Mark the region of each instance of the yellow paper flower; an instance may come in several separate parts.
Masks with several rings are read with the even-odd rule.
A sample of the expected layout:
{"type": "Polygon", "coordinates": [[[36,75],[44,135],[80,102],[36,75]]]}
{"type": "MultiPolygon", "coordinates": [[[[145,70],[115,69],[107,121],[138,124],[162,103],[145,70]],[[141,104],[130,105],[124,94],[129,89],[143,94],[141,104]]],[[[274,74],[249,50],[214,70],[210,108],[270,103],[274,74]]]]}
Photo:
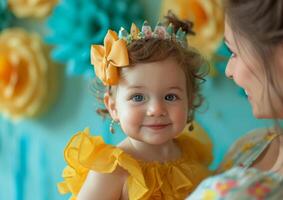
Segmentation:
{"type": "Polygon", "coordinates": [[[0,112],[7,116],[11,117],[13,119],[18,119],[24,117],[30,117],[39,114],[50,102],[50,101],[54,96],[56,77],[56,73],[54,73],[54,68],[48,59],[47,48],[43,46],[39,36],[31,33],[30,35],[21,29],[5,29],[0,35],[0,112]]]}
{"type": "Polygon", "coordinates": [[[7,0],[10,8],[15,15],[20,18],[25,17],[33,17],[37,18],[44,17],[50,14],[50,13],[53,8],[58,2],[58,0],[7,0]]]}
{"type": "Polygon", "coordinates": [[[222,4],[220,0],[174,0],[176,1],[168,0],[164,0],[162,7],[162,15],[167,14],[167,11],[171,9],[176,15],[182,19],[186,19],[191,20],[194,24],[194,31],[196,32],[196,36],[188,38],[189,44],[190,45],[196,48],[207,57],[210,58],[218,47],[223,37],[224,27],[224,13],[222,4]]]}
{"type": "Polygon", "coordinates": [[[129,65],[129,61],[127,47],[126,43],[123,39],[119,39],[116,32],[109,30],[107,34],[104,39],[104,46],[100,45],[92,45],[91,50],[91,64],[94,65],[96,76],[102,81],[104,85],[113,85],[117,84],[119,80],[119,76],[118,67],[124,67],[129,65]]]}

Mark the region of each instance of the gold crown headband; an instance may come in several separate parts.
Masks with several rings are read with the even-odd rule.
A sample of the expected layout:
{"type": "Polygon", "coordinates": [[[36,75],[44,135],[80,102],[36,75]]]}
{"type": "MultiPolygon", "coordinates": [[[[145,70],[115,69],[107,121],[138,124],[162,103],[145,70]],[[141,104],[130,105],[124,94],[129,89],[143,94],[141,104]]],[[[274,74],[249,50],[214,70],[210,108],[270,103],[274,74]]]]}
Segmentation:
{"type": "Polygon", "coordinates": [[[134,23],[132,24],[130,34],[122,27],[119,32],[119,37],[115,31],[109,30],[108,31],[104,39],[104,45],[91,45],[91,64],[94,65],[95,72],[97,77],[102,81],[104,85],[109,86],[118,84],[119,76],[118,67],[125,67],[129,65],[129,60],[127,46],[129,44],[136,40],[143,39],[155,38],[164,39],[171,39],[176,41],[185,48],[187,47],[186,33],[180,28],[175,35],[174,30],[172,23],[166,27],[162,24],[158,23],[153,31],[147,22],[145,21],[142,27],[142,31],[141,32],[134,23]]]}

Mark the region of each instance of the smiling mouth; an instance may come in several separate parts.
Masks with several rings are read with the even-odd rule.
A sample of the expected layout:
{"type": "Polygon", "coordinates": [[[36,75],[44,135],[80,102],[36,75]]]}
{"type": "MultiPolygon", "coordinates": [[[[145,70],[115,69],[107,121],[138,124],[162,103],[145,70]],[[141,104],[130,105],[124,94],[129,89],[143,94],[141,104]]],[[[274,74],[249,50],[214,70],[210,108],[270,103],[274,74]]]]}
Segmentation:
{"type": "Polygon", "coordinates": [[[153,124],[151,125],[144,125],[144,127],[149,128],[155,130],[159,130],[167,127],[171,125],[172,124],[153,124]]]}

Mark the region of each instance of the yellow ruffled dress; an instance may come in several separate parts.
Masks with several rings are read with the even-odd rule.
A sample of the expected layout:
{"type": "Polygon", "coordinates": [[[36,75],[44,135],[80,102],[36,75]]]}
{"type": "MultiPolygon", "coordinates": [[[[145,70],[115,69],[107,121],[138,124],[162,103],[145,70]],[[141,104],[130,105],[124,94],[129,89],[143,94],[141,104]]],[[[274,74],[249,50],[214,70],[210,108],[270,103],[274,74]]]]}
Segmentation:
{"type": "Polygon", "coordinates": [[[163,163],[157,162],[145,162],[135,159],[121,149],[111,145],[105,144],[103,140],[100,136],[91,136],[88,129],[78,133],[72,137],[65,150],[64,155],[68,166],[64,169],[63,174],[64,181],[58,184],[59,192],[63,194],[70,192],[72,193],[71,200],[75,200],[78,193],[85,180],[89,170],[91,170],[102,173],[111,173],[119,166],[126,170],[129,174],[127,181],[129,200],[146,200],[150,199],[163,200],[182,200],[186,198],[202,180],[211,174],[207,167],[212,160],[211,144],[204,145],[194,138],[185,133],[175,139],[182,150],[182,156],[176,160],[163,163]]]}

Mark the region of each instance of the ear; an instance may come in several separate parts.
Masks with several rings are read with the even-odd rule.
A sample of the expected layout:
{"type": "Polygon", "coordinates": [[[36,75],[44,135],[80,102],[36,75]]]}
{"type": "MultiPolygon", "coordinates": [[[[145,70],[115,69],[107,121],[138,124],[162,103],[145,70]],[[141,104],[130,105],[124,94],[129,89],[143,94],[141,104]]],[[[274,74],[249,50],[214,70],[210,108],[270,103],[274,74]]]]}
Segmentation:
{"type": "Polygon", "coordinates": [[[110,115],[114,121],[119,121],[118,113],[116,107],[115,101],[114,101],[109,92],[106,92],[104,95],[104,103],[110,115]]]}

